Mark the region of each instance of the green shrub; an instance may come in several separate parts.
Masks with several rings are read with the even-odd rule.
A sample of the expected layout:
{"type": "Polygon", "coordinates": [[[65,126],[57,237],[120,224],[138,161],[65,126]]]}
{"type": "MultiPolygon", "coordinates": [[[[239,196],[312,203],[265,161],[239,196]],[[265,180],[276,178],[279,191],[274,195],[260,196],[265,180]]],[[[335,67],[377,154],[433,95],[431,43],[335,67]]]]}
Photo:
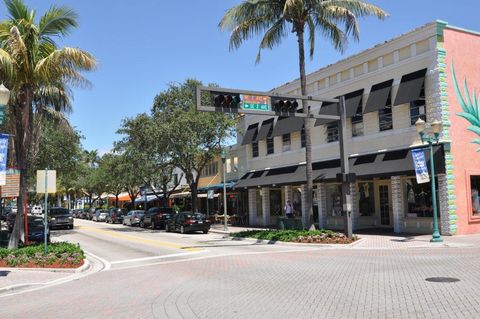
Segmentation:
{"type": "Polygon", "coordinates": [[[261,240],[277,241],[290,242],[295,242],[304,237],[319,236],[329,238],[331,239],[336,238],[344,238],[343,234],[337,233],[333,231],[329,230],[316,230],[312,231],[308,230],[248,230],[250,231],[245,231],[234,233],[231,235],[236,238],[243,237],[253,238],[261,240]]]}
{"type": "Polygon", "coordinates": [[[43,247],[45,245],[41,244],[32,245],[15,249],[0,248],[0,260],[5,261],[8,265],[13,267],[32,262],[38,265],[51,265],[58,261],[63,264],[70,262],[77,264],[81,262],[84,259],[85,255],[82,249],[77,245],[65,242],[60,242],[58,243],[52,243],[48,245],[49,251],[46,255],[43,247]]]}

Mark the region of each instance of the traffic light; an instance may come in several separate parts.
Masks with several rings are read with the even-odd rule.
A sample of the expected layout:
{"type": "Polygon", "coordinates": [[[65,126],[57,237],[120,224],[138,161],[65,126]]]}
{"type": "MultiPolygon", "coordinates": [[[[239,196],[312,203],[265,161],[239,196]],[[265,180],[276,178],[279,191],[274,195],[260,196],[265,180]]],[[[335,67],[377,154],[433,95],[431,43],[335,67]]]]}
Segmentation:
{"type": "Polygon", "coordinates": [[[217,92],[211,92],[211,102],[212,104],[215,108],[228,109],[231,113],[232,109],[238,109],[240,106],[241,101],[240,94],[235,93],[217,92]]]}
{"type": "Polygon", "coordinates": [[[295,99],[276,97],[272,97],[271,99],[272,111],[273,111],[279,114],[289,114],[296,113],[298,107],[298,103],[295,99]]]}

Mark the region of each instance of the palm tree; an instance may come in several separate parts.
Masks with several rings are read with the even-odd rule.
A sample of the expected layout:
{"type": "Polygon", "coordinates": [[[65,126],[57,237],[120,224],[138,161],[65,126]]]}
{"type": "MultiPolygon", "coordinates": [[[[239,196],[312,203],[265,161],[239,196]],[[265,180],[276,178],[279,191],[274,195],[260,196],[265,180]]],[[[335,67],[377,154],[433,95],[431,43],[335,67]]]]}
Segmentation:
{"type": "MultiPolygon", "coordinates": [[[[306,96],[307,92],[305,64],[305,34],[308,30],[309,55],[312,60],[314,54],[316,33],[318,31],[331,42],[336,49],[343,53],[345,49],[350,35],[357,41],[360,33],[357,18],[373,15],[383,20],[388,14],[378,7],[360,0],[247,0],[228,10],[219,24],[220,30],[231,30],[230,43],[230,50],[240,48],[242,43],[255,35],[263,35],[257,56],[256,63],[260,61],[261,50],[266,48],[272,49],[281,43],[282,38],[287,37],[289,29],[297,36],[299,63],[301,94],[306,96]],[[343,24],[343,29],[338,26],[343,24]]],[[[306,206],[309,210],[309,219],[313,215],[312,204],[312,196],[313,188],[311,154],[311,121],[305,117],[306,157],[306,168],[307,190],[306,206]]],[[[308,112],[307,100],[302,103],[304,114],[308,112]]]]}
{"type": "MultiPolygon", "coordinates": [[[[80,86],[90,84],[79,72],[95,69],[96,63],[94,57],[87,52],[77,48],[64,47],[59,49],[54,39],[66,36],[77,24],[77,15],[71,10],[65,7],[53,6],[36,21],[36,10],[30,10],[22,0],[4,0],[9,17],[0,23],[0,79],[11,91],[11,98],[9,104],[11,119],[11,132],[14,136],[14,147],[16,163],[21,172],[19,203],[25,203],[27,192],[28,169],[33,167],[35,159],[35,145],[36,135],[41,129],[41,117],[46,110],[59,112],[68,109],[71,104],[70,85],[80,86]]],[[[16,247],[23,231],[23,205],[19,205],[14,229],[8,247],[16,247]]]]}

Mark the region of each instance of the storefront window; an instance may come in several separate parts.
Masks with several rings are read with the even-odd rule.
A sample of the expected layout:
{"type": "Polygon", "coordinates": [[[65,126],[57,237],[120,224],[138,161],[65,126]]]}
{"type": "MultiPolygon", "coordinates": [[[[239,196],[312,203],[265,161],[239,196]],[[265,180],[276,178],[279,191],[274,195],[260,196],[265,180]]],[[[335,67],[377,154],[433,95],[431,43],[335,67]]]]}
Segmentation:
{"type": "MultiPolygon", "coordinates": [[[[404,180],[405,199],[406,203],[407,217],[433,217],[433,208],[432,201],[431,182],[427,183],[417,184],[416,178],[408,178],[404,180]]],[[[438,185],[436,182],[437,186],[436,188],[437,192],[437,215],[439,215],[438,194],[438,185]]]]}
{"type": "MultiPolygon", "coordinates": [[[[260,191],[260,189],[257,189],[256,192],[256,212],[257,217],[261,218],[263,214],[262,201],[262,197],[260,191]]],[[[251,222],[253,222],[252,220],[251,222]]]]}
{"type": "Polygon", "coordinates": [[[472,210],[473,216],[480,216],[480,200],[479,196],[480,186],[480,176],[476,175],[477,176],[474,175],[470,176],[471,194],[472,206],[472,210]]]}
{"type": "Polygon", "coordinates": [[[282,207],[281,194],[281,190],[279,189],[273,189],[271,190],[270,191],[270,216],[281,216],[282,214],[282,207]]]}
{"type": "Polygon", "coordinates": [[[301,196],[301,192],[299,188],[294,188],[293,190],[292,207],[293,205],[294,215],[297,216],[301,216],[302,207],[301,196]]]}
{"type": "Polygon", "coordinates": [[[326,203],[327,215],[334,217],[337,216],[341,216],[342,210],[342,199],[341,184],[330,184],[326,186],[326,203]]]}
{"type": "Polygon", "coordinates": [[[358,204],[360,216],[373,216],[375,213],[374,189],[374,182],[362,182],[358,184],[358,204]]]}

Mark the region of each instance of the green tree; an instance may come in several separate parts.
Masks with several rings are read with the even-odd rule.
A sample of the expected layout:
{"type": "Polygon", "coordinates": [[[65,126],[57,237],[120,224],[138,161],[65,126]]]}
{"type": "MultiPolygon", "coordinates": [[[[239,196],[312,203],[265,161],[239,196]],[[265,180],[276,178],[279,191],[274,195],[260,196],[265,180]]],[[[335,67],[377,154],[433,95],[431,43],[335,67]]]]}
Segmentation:
{"type": "Polygon", "coordinates": [[[105,182],[105,192],[115,195],[115,207],[119,208],[118,207],[118,197],[121,192],[125,189],[124,183],[122,175],[122,159],[120,155],[113,153],[104,154],[100,160],[99,166],[100,172],[105,182]]]}
{"type": "Polygon", "coordinates": [[[196,212],[197,187],[202,169],[221,152],[221,147],[232,136],[235,123],[233,117],[220,113],[211,113],[195,112],[195,94],[197,85],[203,85],[199,80],[188,79],[183,83],[170,84],[168,89],[156,96],[152,110],[154,120],[157,128],[166,142],[165,146],[168,151],[168,155],[172,165],[181,169],[184,173],[192,195],[192,210],[196,212]]]}
{"type": "MultiPolygon", "coordinates": [[[[77,26],[77,15],[71,10],[65,7],[53,6],[37,20],[36,11],[28,8],[22,0],[4,0],[9,17],[0,23],[0,79],[11,91],[11,97],[9,103],[10,133],[14,135],[15,155],[16,164],[21,171],[19,200],[22,204],[27,196],[28,182],[28,169],[35,161],[35,142],[40,131],[42,121],[36,121],[36,117],[42,115],[46,109],[50,108],[57,111],[66,110],[70,105],[70,85],[85,85],[89,83],[79,72],[91,70],[96,66],[96,60],[87,52],[77,48],[58,48],[55,38],[61,38],[66,35],[77,26]]],[[[23,205],[20,204],[13,232],[10,238],[9,247],[17,247],[23,231],[23,205]]]]}
{"type": "MultiPolygon", "coordinates": [[[[358,41],[360,33],[357,18],[372,15],[381,19],[386,17],[387,13],[378,7],[360,0],[247,0],[228,10],[220,22],[219,27],[223,30],[231,30],[230,41],[230,50],[240,48],[242,43],[256,35],[263,35],[255,62],[260,62],[260,51],[265,48],[272,49],[281,43],[282,39],[288,36],[289,32],[294,33],[297,39],[301,94],[307,95],[305,63],[305,34],[308,30],[309,55],[312,59],[314,55],[316,34],[317,30],[342,53],[346,48],[348,36],[352,35],[358,41]],[[338,26],[343,24],[343,29],[338,26]]],[[[305,118],[305,131],[306,143],[305,147],[307,160],[306,167],[307,190],[306,207],[310,210],[309,217],[313,215],[312,200],[313,187],[311,155],[311,119],[305,118]]],[[[307,101],[302,101],[303,112],[308,113],[308,106],[307,101]]]]}

